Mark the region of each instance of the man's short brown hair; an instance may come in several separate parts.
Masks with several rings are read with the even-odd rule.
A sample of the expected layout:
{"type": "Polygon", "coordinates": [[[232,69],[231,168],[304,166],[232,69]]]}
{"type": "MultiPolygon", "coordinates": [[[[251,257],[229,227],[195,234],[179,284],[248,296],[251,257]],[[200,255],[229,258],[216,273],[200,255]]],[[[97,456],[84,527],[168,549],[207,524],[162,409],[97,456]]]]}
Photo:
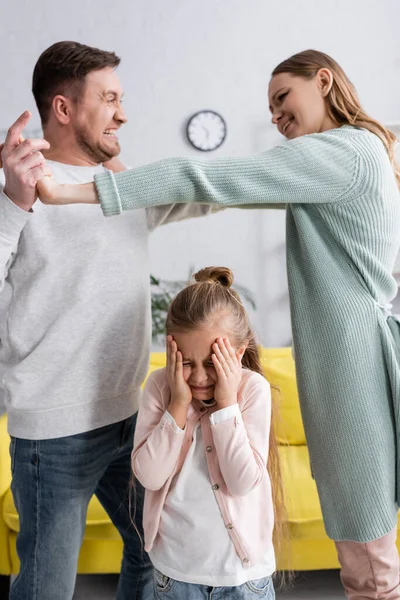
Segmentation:
{"type": "Polygon", "coordinates": [[[107,67],[116,68],[120,62],[120,58],[113,52],[109,52],[71,41],[65,41],[56,43],[43,52],[36,63],[33,74],[32,90],[43,125],[47,123],[50,113],[52,101],[55,95],[59,94],[68,95],[75,101],[82,92],[87,74],[93,71],[100,70],[107,67]]]}

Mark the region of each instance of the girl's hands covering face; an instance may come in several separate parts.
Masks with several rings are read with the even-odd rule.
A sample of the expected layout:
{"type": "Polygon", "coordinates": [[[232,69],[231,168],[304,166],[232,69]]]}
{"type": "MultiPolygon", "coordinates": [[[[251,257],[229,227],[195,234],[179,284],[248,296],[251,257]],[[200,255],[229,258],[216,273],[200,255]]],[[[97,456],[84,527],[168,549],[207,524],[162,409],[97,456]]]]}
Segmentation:
{"type": "Polygon", "coordinates": [[[167,375],[168,381],[171,391],[171,402],[186,406],[190,404],[192,400],[192,393],[189,386],[184,379],[183,374],[183,360],[182,353],[179,351],[176,343],[172,336],[167,336],[167,375]]]}
{"type": "Polygon", "coordinates": [[[218,338],[212,347],[213,350],[212,359],[218,378],[214,393],[214,398],[219,408],[223,408],[237,403],[237,394],[242,375],[242,366],[241,362],[245,349],[235,352],[227,338],[218,338]]]}

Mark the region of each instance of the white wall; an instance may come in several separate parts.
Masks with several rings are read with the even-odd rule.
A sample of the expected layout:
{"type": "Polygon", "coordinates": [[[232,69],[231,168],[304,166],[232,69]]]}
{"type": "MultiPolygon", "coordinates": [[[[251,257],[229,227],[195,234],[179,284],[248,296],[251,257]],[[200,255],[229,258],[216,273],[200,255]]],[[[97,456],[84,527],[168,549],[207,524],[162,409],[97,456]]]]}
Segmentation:
{"type": "MultiPolygon", "coordinates": [[[[124,161],[134,166],[172,155],[205,156],[188,146],[183,132],[186,119],[201,108],[214,108],[225,117],[228,125],[228,136],[224,145],[206,158],[247,154],[261,151],[279,141],[268,115],[267,90],[270,72],[278,62],[305,48],[316,48],[332,54],[345,69],[355,84],[367,110],[383,121],[400,120],[400,49],[398,39],[399,0],[315,0],[272,2],[261,0],[116,0],[71,0],[59,4],[52,0],[7,2],[0,0],[0,34],[2,45],[0,129],[5,129],[26,107],[34,111],[33,127],[39,127],[39,122],[30,91],[32,69],[39,53],[55,41],[71,39],[117,52],[123,59],[119,71],[125,90],[125,107],[130,119],[121,134],[124,161]]],[[[290,343],[290,329],[284,258],[284,215],[276,211],[247,211],[231,210],[214,217],[170,226],[153,234],[151,245],[152,273],[163,278],[185,278],[191,265],[196,269],[211,264],[225,264],[233,269],[238,282],[248,287],[256,297],[258,309],[253,318],[261,341],[270,346],[290,343]]]]}

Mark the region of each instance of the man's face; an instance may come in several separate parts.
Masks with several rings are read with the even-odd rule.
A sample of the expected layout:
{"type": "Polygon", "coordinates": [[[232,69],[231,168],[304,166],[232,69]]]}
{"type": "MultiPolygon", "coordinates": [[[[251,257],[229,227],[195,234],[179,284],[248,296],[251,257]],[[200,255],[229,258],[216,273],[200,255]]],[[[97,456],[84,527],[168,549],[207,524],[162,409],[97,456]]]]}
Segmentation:
{"type": "Polygon", "coordinates": [[[86,77],[81,97],[74,103],[71,124],[74,130],[77,142],[90,159],[97,163],[106,162],[120,153],[120,147],[117,135],[118,130],[122,124],[128,122],[121,105],[123,93],[120,81],[113,68],[106,68],[91,72],[86,77]]]}

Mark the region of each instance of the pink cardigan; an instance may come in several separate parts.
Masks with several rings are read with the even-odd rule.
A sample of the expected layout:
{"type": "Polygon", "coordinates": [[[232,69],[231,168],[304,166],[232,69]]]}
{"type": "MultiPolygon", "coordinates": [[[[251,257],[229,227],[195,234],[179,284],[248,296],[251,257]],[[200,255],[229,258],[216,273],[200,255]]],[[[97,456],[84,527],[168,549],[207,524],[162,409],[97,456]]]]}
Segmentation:
{"type": "Polygon", "coordinates": [[[204,408],[196,399],[191,402],[184,436],[178,434],[164,416],[170,401],[170,393],[165,368],[152,373],[148,379],[139,411],[132,457],[132,467],[135,475],[145,488],[144,519],[145,549],[150,552],[157,534],[163,506],[173,478],[180,471],[192,442],[194,426],[200,418],[210,478],[222,516],[238,555],[246,567],[257,565],[272,542],[274,515],[270,480],[266,467],[267,461],[271,411],[271,396],[269,383],[260,374],[244,369],[238,392],[238,401],[241,417],[236,416],[214,425],[210,424],[209,416],[218,407],[204,408]]]}

